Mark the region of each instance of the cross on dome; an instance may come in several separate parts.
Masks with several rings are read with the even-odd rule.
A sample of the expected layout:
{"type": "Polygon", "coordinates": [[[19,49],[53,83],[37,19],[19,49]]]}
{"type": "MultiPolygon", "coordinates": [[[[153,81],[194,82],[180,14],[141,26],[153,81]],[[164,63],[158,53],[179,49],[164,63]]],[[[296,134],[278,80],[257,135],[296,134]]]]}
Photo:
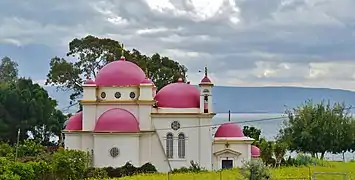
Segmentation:
{"type": "Polygon", "coordinates": [[[125,61],[124,50],[124,45],[122,42],[121,49],[121,56],[120,60],[121,60],[125,61]]]}

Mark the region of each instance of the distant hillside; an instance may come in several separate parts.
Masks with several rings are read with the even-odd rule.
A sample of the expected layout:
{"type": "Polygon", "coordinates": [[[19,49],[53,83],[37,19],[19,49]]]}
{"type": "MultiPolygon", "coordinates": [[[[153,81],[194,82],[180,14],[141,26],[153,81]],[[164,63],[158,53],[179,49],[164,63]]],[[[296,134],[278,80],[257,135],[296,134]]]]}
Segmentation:
{"type": "MultiPolygon", "coordinates": [[[[236,112],[251,113],[265,112],[276,113],[285,111],[285,106],[291,107],[295,107],[308,99],[313,99],[314,101],[329,100],[332,102],[344,102],[348,105],[355,105],[355,92],[344,90],[340,90],[321,88],[312,88],[290,87],[230,87],[216,86],[213,90],[213,99],[215,111],[221,113],[230,111],[236,113],[236,112]]],[[[51,96],[57,100],[61,109],[66,108],[69,104],[69,98],[70,92],[61,92],[63,91],[56,92],[56,87],[45,87],[51,96]]],[[[71,112],[75,111],[75,108],[70,110],[71,112]]]]}

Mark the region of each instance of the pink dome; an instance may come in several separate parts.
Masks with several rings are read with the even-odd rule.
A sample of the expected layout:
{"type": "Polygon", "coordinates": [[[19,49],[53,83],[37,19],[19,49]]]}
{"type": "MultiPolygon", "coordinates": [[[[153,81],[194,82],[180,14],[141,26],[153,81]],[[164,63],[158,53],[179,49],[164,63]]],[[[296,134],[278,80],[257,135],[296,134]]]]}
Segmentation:
{"type": "Polygon", "coordinates": [[[148,78],[146,78],[140,83],[143,84],[155,84],[152,82],[153,81],[148,78]]]}
{"type": "Polygon", "coordinates": [[[251,156],[254,157],[260,157],[260,149],[256,146],[252,145],[251,148],[251,156]]]}
{"type": "Polygon", "coordinates": [[[156,94],[155,99],[157,102],[157,106],[159,107],[174,108],[199,108],[200,106],[200,93],[198,89],[192,85],[179,81],[180,82],[170,84],[164,87],[156,94]]]}
{"type": "Polygon", "coordinates": [[[215,137],[244,137],[244,134],[242,128],[238,125],[234,123],[227,123],[220,125],[215,134],[215,137]]]}
{"type": "Polygon", "coordinates": [[[95,84],[95,81],[91,79],[85,79],[87,80],[83,83],[86,84],[95,84]]]}
{"type": "Polygon", "coordinates": [[[98,73],[96,79],[96,84],[99,86],[121,86],[138,85],[147,77],[141,68],[135,64],[131,62],[123,60],[118,60],[120,61],[114,61],[104,66],[98,73]]]}
{"type": "Polygon", "coordinates": [[[80,112],[70,117],[66,125],[65,130],[70,131],[78,131],[82,130],[82,112],[80,112]]]}
{"type": "Polygon", "coordinates": [[[134,115],[130,112],[126,110],[118,108],[114,108],[108,110],[101,115],[98,120],[95,127],[94,132],[114,132],[133,133],[140,132],[139,124],[137,120],[134,115]]]}
{"type": "Polygon", "coordinates": [[[211,83],[211,80],[206,76],[201,80],[201,84],[207,83],[211,83]]]}

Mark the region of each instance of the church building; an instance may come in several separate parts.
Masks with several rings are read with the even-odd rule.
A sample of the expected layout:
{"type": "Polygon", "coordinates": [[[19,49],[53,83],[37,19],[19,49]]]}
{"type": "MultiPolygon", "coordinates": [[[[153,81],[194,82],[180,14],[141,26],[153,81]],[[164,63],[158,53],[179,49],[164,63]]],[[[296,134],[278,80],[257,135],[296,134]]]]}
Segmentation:
{"type": "Polygon", "coordinates": [[[181,78],[176,82],[167,85],[157,92],[157,88],[140,67],[122,57],[120,60],[109,63],[98,72],[95,79],[87,79],[83,86],[82,111],[74,115],[69,119],[63,132],[65,136],[65,148],[86,151],[92,153],[94,167],[120,167],[129,162],[138,167],[150,161],[160,172],[168,172],[175,168],[189,167],[192,160],[208,170],[238,167],[244,162],[260,156],[260,150],[256,147],[251,145],[254,140],[244,136],[241,127],[234,123],[227,123],[220,125],[213,136],[212,129],[212,119],[216,114],[213,110],[213,84],[208,76],[207,69],[198,87],[184,82],[181,78]]]}

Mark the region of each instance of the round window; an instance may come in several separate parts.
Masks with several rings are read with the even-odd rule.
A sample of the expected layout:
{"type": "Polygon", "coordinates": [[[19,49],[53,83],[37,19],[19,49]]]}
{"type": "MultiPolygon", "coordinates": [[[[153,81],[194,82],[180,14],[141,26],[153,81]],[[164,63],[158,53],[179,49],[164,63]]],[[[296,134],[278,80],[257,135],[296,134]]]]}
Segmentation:
{"type": "Polygon", "coordinates": [[[134,99],[136,96],[137,95],[133,92],[130,93],[130,98],[134,99]]]}
{"type": "Polygon", "coordinates": [[[171,124],[171,128],[176,131],[176,130],[180,129],[180,123],[177,121],[173,121],[171,124]]]}
{"type": "Polygon", "coordinates": [[[111,157],[115,157],[114,158],[118,156],[119,154],[119,149],[116,147],[114,147],[110,149],[110,153],[111,157]]]}
{"type": "Polygon", "coordinates": [[[106,98],[106,93],[105,92],[101,92],[101,98],[106,98]]]}
{"type": "Polygon", "coordinates": [[[115,98],[119,99],[120,97],[121,99],[121,93],[120,92],[116,92],[115,94],[115,98]]]}

